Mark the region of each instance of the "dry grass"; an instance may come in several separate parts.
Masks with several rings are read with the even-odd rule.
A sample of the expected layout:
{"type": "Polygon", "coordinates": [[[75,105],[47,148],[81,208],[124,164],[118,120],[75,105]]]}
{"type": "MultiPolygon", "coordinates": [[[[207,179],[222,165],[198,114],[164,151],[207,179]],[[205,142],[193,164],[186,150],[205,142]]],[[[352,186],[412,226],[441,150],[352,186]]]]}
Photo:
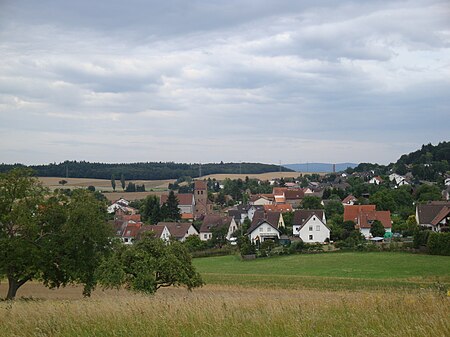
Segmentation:
{"type": "Polygon", "coordinates": [[[29,284],[29,290],[23,289],[22,295],[33,289],[36,296],[44,299],[0,303],[0,335],[5,336],[401,336],[450,336],[450,313],[449,298],[443,297],[429,291],[384,293],[372,291],[354,292],[339,291],[335,292],[312,290],[290,290],[262,288],[247,289],[236,286],[209,286],[189,292],[183,289],[164,289],[155,296],[144,296],[123,291],[96,291],[91,299],[80,299],[80,289],[72,288],[54,291],[60,297],[49,297],[48,291],[40,290],[38,284],[29,284]]]}

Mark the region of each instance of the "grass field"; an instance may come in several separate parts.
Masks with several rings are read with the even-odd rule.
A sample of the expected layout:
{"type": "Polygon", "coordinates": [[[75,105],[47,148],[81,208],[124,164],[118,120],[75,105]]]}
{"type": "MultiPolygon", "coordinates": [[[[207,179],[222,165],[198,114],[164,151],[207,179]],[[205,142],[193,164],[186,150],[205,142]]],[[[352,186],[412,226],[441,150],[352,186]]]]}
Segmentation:
{"type": "Polygon", "coordinates": [[[441,284],[448,287],[450,283],[450,257],[399,253],[360,253],[350,252],[344,253],[310,254],[275,257],[250,261],[242,261],[238,256],[227,256],[195,259],[194,263],[206,281],[211,284],[235,284],[243,286],[255,286],[272,285],[282,288],[307,289],[354,290],[401,288],[426,288],[438,286],[441,284]]]}
{"type": "MultiPolygon", "coordinates": [[[[16,336],[312,336],[382,336],[417,337],[434,336],[445,337],[450,335],[450,297],[433,287],[404,287],[403,282],[419,285],[439,280],[446,283],[449,279],[450,257],[418,255],[395,253],[331,253],[316,255],[298,255],[248,261],[242,261],[234,256],[195,259],[194,263],[209,284],[191,292],[177,288],[162,289],[154,296],[145,296],[122,290],[95,291],[91,299],[81,299],[81,287],[69,287],[53,291],[35,283],[26,284],[17,295],[30,298],[12,303],[0,301],[0,336],[16,336]],[[338,280],[346,281],[337,287],[330,287],[338,280]],[[309,282],[318,283],[308,287],[309,282]],[[378,287],[378,282],[384,286],[378,287]]],[[[6,293],[6,283],[1,283],[0,288],[1,295],[6,293]]]]}

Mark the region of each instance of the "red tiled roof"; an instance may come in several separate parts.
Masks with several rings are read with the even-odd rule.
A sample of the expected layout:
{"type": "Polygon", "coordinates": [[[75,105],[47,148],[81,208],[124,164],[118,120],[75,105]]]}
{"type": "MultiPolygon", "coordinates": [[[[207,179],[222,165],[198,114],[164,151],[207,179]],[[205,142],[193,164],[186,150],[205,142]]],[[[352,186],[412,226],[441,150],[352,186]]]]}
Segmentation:
{"type": "Polygon", "coordinates": [[[372,211],[366,212],[362,211],[359,215],[359,219],[358,223],[360,228],[371,228],[372,222],[376,220],[380,221],[382,224],[384,228],[391,228],[392,224],[390,215],[390,211],[372,211]]]}
{"type": "Polygon", "coordinates": [[[118,216],[118,220],[125,221],[131,221],[140,222],[141,220],[141,215],[139,214],[133,214],[127,215],[126,214],[118,216]]]}
{"type": "Polygon", "coordinates": [[[138,233],[142,226],[142,223],[140,222],[129,222],[126,226],[124,230],[123,229],[122,237],[135,237],[139,234],[138,233]]]}
{"type": "Polygon", "coordinates": [[[290,200],[303,199],[305,194],[303,190],[301,189],[287,189],[289,190],[285,191],[285,196],[286,200],[290,200]]]}
{"type": "Polygon", "coordinates": [[[356,200],[356,196],[355,198],[354,196],[350,194],[351,195],[349,195],[345,198],[343,198],[345,199],[341,202],[347,204],[353,200],[356,200]]]}
{"type": "Polygon", "coordinates": [[[147,226],[142,226],[141,229],[140,229],[137,237],[140,238],[145,232],[152,231],[154,232],[156,238],[161,238],[163,232],[165,227],[164,225],[145,225],[147,226]]]}
{"type": "MultiPolygon", "coordinates": [[[[193,205],[193,198],[194,198],[193,194],[187,193],[180,193],[175,195],[178,201],[179,205],[193,205]]],[[[168,198],[168,195],[166,194],[160,196],[160,205],[162,205],[167,202],[168,198]]]]}
{"type": "Polygon", "coordinates": [[[190,213],[181,213],[181,219],[188,220],[194,219],[194,214],[190,213]]]}
{"type": "Polygon", "coordinates": [[[194,183],[194,190],[207,190],[207,183],[205,181],[199,180],[195,180],[194,183]]]}
{"type": "Polygon", "coordinates": [[[343,220],[346,221],[354,221],[356,224],[359,213],[363,211],[364,212],[368,212],[377,210],[375,205],[346,205],[344,208],[344,215],[343,220]]]}
{"type": "Polygon", "coordinates": [[[292,212],[293,210],[292,205],[290,204],[279,204],[275,205],[263,205],[265,212],[271,211],[274,212],[283,212],[281,213],[288,212],[292,212]]]}

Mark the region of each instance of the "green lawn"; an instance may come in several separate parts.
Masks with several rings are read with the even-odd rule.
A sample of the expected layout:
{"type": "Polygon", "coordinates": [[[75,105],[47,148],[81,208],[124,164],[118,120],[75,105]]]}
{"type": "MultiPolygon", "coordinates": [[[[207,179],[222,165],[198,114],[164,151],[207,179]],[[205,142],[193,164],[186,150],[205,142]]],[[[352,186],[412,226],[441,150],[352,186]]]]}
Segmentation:
{"type": "Polygon", "coordinates": [[[365,253],[349,252],[347,253],[334,253],[293,255],[260,259],[249,261],[243,261],[237,256],[228,256],[194,259],[194,263],[206,282],[214,284],[233,284],[253,286],[276,286],[284,288],[294,287],[299,288],[356,289],[417,288],[436,287],[441,283],[447,288],[450,284],[450,257],[401,253],[391,253],[383,252],[365,253]]]}

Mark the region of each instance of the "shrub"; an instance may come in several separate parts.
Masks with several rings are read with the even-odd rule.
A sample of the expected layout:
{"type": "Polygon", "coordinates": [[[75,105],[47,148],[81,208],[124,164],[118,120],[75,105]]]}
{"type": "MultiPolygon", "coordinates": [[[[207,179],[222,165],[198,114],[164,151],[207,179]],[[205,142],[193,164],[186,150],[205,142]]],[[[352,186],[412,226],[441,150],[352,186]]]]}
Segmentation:
{"type": "Polygon", "coordinates": [[[417,229],[414,233],[413,240],[413,244],[416,249],[420,248],[420,246],[424,246],[427,245],[428,239],[430,232],[431,231],[427,230],[417,229]]]}
{"type": "Polygon", "coordinates": [[[441,233],[431,232],[428,236],[427,246],[431,255],[445,255],[450,256],[450,233],[441,233]]]}

